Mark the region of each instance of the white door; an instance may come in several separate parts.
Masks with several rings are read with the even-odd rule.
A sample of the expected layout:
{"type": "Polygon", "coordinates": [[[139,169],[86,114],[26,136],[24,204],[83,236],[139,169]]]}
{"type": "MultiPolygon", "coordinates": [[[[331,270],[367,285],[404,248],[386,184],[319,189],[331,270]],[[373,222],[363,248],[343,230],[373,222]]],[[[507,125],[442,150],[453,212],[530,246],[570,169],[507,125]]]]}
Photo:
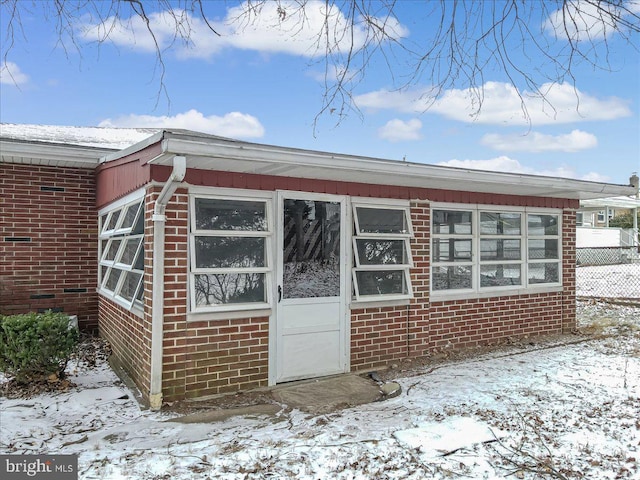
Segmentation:
{"type": "Polygon", "coordinates": [[[276,383],[341,373],[347,371],[346,347],[347,338],[345,298],[347,294],[346,277],[346,199],[340,196],[280,192],[278,196],[278,246],[276,300],[276,383]]]}

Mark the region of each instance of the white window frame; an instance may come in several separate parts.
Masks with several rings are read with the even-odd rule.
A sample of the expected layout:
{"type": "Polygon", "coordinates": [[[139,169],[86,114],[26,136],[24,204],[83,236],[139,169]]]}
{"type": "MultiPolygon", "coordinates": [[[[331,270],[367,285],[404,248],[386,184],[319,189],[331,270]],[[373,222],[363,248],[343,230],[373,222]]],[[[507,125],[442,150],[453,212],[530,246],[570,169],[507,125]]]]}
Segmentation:
{"type": "Polygon", "coordinates": [[[430,294],[432,299],[450,299],[477,298],[504,295],[516,295],[549,291],[560,291],[562,287],[562,272],[563,260],[562,243],[563,225],[562,210],[558,209],[469,204],[432,203],[431,208],[432,212],[430,229],[431,243],[431,252],[436,251],[433,247],[434,241],[440,238],[472,239],[471,257],[470,262],[456,261],[438,262],[433,257],[431,263],[430,294]],[[483,235],[480,230],[480,217],[483,212],[492,213],[520,213],[521,235],[483,235]],[[460,211],[471,212],[471,234],[442,234],[434,233],[433,220],[435,210],[460,211]],[[471,288],[450,289],[434,290],[433,276],[435,268],[441,266],[471,266],[471,288]],[[480,286],[481,278],[481,266],[490,264],[509,264],[520,265],[521,285],[480,286]],[[481,260],[480,244],[482,239],[520,239],[520,260],[481,260]],[[528,215],[556,215],[558,219],[558,235],[535,235],[529,233],[528,215]],[[558,263],[558,281],[551,283],[529,283],[529,265],[537,263],[558,263]],[[557,241],[558,249],[558,259],[529,259],[529,240],[539,240],[541,239],[549,240],[553,239],[557,241]]]}
{"type": "Polygon", "coordinates": [[[101,209],[98,214],[99,232],[98,249],[99,255],[98,292],[126,308],[139,314],[143,311],[144,299],[144,222],[140,233],[133,231],[139,220],[144,221],[145,195],[144,190],[139,190],[101,209]],[[123,289],[128,279],[133,275],[139,275],[132,298],[123,297],[123,289]],[[137,245],[132,256],[131,262],[123,262],[122,258],[126,250],[125,246],[132,240],[136,241],[137,245]],[[137,206],[137,210],[130,225],[122,227],[128,209],[137,206]],[[112,289],[109,285],[109,280],[114,272],[120,272],[119,277],[112,289]],[[112,258],[106,258],[106,254],[116,242],[120,242],[112,258]],[[135,268],[136,261],[142,254],[142,268],[135,268]],[[107,228],[110,224],[116,214],[118,219],[111,228],[107,228]]]}
{"type": "Polygon", "coordinates": [[[270,192],[264,192],[245,190],[240,191],[223,189],[217,189],[215,194],[209,193],[196,189],[190,193],[189,206],[189,312],[194,313],[206,313],[260,310],[271,308],[273,260],[273,238],[274,226],[273,197],[270,192]],[[196,264],[195,245],[196,237],[232,237],[265,238],[265,255],[263,267],[238,268],[198,268],[196,264]],[[204,305],[197,306],[195,284],[197,275],[208,274],[226,274],[229,273],[258,273],[264,276],[265,302],[204,305]],[[246,231],[238,230],[209,230],[197,228],[195,203],[197,199],[206,199],[235,201],[262,202],[265,206],[266,226],[265,230],[246,231]]]}
{"type": "Polygon", "coordinates": [[[353,253],[352,279],[353,285],[353,303],[405,300],[413,298],[413,290],[411,281],[410,270],[413,266],[413,262],[410,241],[413,236],[413,230],[410,211],[410,205],[406,202],[397,202],[380,200],[352,199],[351,203],[353,222],[352,249],[353,253]],[[405,252],[405,263],[399,264],[373,264],[369,265],[361,264],[358,247],[358,240],[385,241],[402,241],[405,252]],[[360,227],[358,212],[358,208],[401,211],[404,215],[407,228],[407,232],[397,233],[377,233],[363,231],[360,227]],[[361,295],[358,283],[358,272],[366,272],[370,271],[397,271],[402,272],[407,292],[373,295],[361,295]]]}

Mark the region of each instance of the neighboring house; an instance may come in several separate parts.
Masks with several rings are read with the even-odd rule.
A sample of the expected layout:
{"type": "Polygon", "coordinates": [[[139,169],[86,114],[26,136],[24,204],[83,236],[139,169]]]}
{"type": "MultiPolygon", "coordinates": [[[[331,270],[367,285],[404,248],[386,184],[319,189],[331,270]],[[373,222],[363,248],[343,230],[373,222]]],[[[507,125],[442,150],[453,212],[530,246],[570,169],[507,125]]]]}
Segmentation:
{"type": "Polygon", "coordinates": [[[117,152],[2,138],[2,252],[3,257],[2,312],[34,308],[17,297],[26,287],[40,308],[58,305],[88,326],[98,322],[101,335],[111,343],[114,358],[132,378],[152,408],[159,408],[163,402],[243,390],[301,379],[380,368],[401,359],[533,335],[566,332],[575,328],[575,219],[580,200],[633,193],[633,187],[546,177],[469,170],[248,143],[189,131],[168,129],[117,152]],[[86,315],[58,298],[71,295],[92,305],[86,315]],[[34,246],[34,238],[51,240],[34,246]]]}

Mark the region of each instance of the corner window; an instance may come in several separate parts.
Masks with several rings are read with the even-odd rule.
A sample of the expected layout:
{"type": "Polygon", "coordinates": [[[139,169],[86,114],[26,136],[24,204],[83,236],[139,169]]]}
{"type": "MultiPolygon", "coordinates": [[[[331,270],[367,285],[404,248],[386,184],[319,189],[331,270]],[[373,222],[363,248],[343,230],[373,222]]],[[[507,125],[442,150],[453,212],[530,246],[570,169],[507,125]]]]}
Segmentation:
{"type": "Polygon", "coordinates": [[[561,260],[560,245],[560,215],[532,212],[527,209],[500,211],[479,207],[460,209],[452,207],[432,210],[432,262],[431,291],[436,292],[476,292],[520,289],[538,285],[560,285],[561,260]]]}
{"type": "Polygon", "coordinates": [[[127,198],[123,204],[101,212],[99,224],[100,231],[99,250],[100,255],[99,268],[99,287],[102,294],[112,298],[122,305],[129,309],[137,308],[141,310],[143,306],[144,288],[143,284],[144,268],[144,197],[137,196],[134,200],[127,198]]]}
{"type": "Polygon", "coordinates": [[[270,211],[268,202],[262,199],[193,197],[191,203],[190,259],[191,263],[190,278],[191,311],[214,311],[244,308],[268,307],[268,272],[270,271],[268,259],[270,237],[270,211]]]}
{"type": "Polygon", "coordinates": [[[410,298],[412,294],[410,275],[410,268],[412,264],[409,241],[412,235],[411,225],[408,208],[354,204],[353,209],[355,232],[353,239],[354,265],[353,274],[353,287],[356,300],[369,301],[410,298]]]}

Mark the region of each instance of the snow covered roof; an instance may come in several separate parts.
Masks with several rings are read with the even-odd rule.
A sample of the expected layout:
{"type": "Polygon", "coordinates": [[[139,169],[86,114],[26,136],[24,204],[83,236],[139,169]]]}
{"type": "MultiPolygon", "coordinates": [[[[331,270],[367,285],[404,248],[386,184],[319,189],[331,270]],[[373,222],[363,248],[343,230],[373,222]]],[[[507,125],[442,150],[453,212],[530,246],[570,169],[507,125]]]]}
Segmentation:
{"type": "Polygon", "coordinates": [[[93,168],[97,165],[100,158],[110,153],[116,152],[138,143],[155,134],[160,130],[144,128],[113,128],[18,124],[0,123],[0,162],[37,165],[58,166],[81,168],[93,168]]]}
{"type": "Polygon", "coordinates": [[[0,138],[18,140],[30,142],[42,142],[94,147],[113,150],[120,150],[135,144],[160,131],[160,129],[144,128],[83,127],[48,125],[20,124],[0,123],[0,138]]]}

